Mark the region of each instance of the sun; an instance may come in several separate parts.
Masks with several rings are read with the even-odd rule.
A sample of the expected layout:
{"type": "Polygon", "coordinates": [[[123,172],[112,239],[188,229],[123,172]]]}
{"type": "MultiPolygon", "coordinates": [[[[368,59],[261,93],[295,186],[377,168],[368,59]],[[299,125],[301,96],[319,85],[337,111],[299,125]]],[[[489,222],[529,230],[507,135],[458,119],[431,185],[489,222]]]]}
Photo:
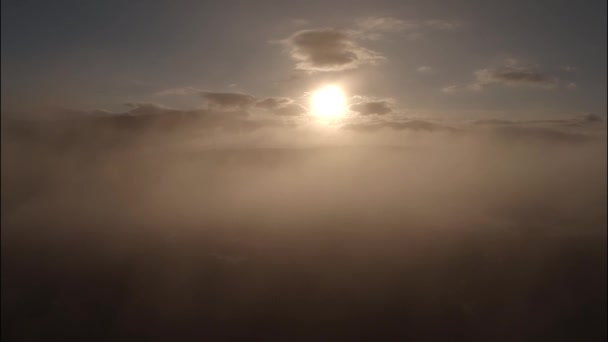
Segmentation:
{"type": "Polygon", "coordinates": [[[327,120],[328,119],[335,119],[343,116],[346,111],[346,98],[343,91],[340,87],[331,84],[330,86],[326,86],[314,92],[311,98],[311,110],[314,115],[321,119],[327,120]]]}

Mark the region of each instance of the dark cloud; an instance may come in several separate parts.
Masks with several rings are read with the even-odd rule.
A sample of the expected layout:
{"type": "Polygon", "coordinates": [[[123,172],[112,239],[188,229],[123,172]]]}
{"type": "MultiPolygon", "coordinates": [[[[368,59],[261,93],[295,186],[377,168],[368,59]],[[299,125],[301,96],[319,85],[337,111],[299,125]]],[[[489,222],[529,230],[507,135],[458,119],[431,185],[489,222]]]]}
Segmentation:
{"type": "Polygon", "coordinates": [[[294,103],[289,103],[282,106],[278,107],[273,110],[273,113],[280,116],[298,116],[303,115],[307,113],[307,109],[304,107],[298,104],[294,103]]]}
{"type": "Polygon", "coordinates": [[[365,48],[359,45],[355,40],[351,32],[332,28],[321,28],[323,29],[303,30],[297,32],[282,42],[288,47],[290,55],[297,63],[297,69],[309,71],[338,71],[357,68],[365,64],[371,64],[384,59],[379,53],[365,48]]]}
{"type": "Polygon", "coordinates": [[[596,128],[602,128],[598,123],[603,122],[602,118],[592,113],[589,113],[568,118],[558,119],[532,119],[526,120],[486,119],[476,120],[470,123],[475,126],[484,126],[490,134],[496,137],[504,139],[520,141],[539,141],[553,143],[577,143],[594,140],[598,137],[595,134],[599,132],[596,128]]]}
{"type": "Polygon", "coordinates": [[[581,120],[588,123],[596,123],[603,122],[604,120],[602,117],[596,114],[592,113],[585,113],[580,116],[581,120]]]}
{"type": "Polygon", "coordinates": [[[387,123],[388,127],[398,130],[404,130],[427,131],[435,131],[439,130],[444,131],[453,131],[453,128],[440,124],[428,121],[422,120],[411,120],[404,122],[391,122],[387,123]]]}
{"type": "Polygon", "coordinates": [[[289,98],[283,97],[266,97],[255,102],[255,107],[261,108],[269,110],[273,110],[286,105],[293,103],[293,100],[289,98]]]}
{"type": "Polygon", "coordinates": [[[435,131],[455,131],[453,128],[432,122],[423,120],[393,121],[382,120],[380,121],[376,121],[357,123],[353,123],[342,126],[342,129],[364,132],[372,132],[384,129],[390,129],[399,131],[403,130],[422,131],[430,132],[435,131]]]}
{"type": "Polygon", "coordinates": [[[471,123],[474,125],[492,126],[513,125],[560,125],[567,124],[580,120],[570,119],[545,119],[523,120],[512,120],[491,118],[489,119],[483,119],[475,120],[471,123]]]}
{"type": "MultiPolygon", "coordinates": [[[[307,131],[306,120],[287,120],[288,116],[296,118],[307,113],[306,108],[285,97],[268,97],[255,101],[248,109],[256,108],[286,119],[256,117],[245,110],[181,109],[173,108],[151,103],[127,103],[125,112],[111,112],[95,110],[64,109],[60,120],[52,120],[58,123],[48,127],[41,121],[31,125],[13,122],[7,127],[18,127],[13,131],[6,131],[9,137],[14,137],[22,132],[27,136],[36,137],[40,132],[44,132],[41,139],[55,139],[59,141],[58,137],[64,136],[67,142],[85,135],[92,141],[105,142],[111,145],[132,137],[153,135],[158,136],[199,132],[229,133],[231,138],[268,128],[271,139],[280,136],[283,141],[292,140],[296,142],[309,138],[290,129],[300,127],[307,131]]],[[[368,100],[355,105],[352,109],[363,115],[346,118],[341,130],[366,133],[375,139],[385,134],[391,137],[391,132],[410,131],[431,136],[437,133],[457,133],[462,136],[486,136],[508,141],[532,141],[552,143],[577,143],[595,140],[605,135],[605,125],[600,124],[605,120],[601,116],[591,113],[582,114],[570,118],[556,119],[513,120],[501,118],[493,118],[470,121],[436,121],[420,119],[403,119],[389,115],[390,102],[383,100],[374,101],[368,100]]],[[[336,134],[334,138],[338,139],[340,135],[336,134]]]]}
{"type": "Polygon", "coordinates": [[[253,108],[261,109],[280,116],[297,116],[305,113],[306,109],[302,106],[295,103],[292,99],[285,97],[268,97],[260,99],[251,95],[239,93],[217,93],[205,92],[200,95],[206,99],[209,105],[209,109],[214,110],[231,112],[235,111],[243,113],[247,110],[253,108]]]}
{"type": "Polygon", "coordinates": [[[560,83],[559,77],[548,75],[538,70],[537,65],[523,62],[514,58],[505,59],[500,67],[490,67],[477,70],[474,73],[474,81],[467,85],[450,85],[442,88],[441,90],[446,93],[453,93],[463,91],[479,91],[490,85],[499,85],[511,87],[526,87],[548,89],[556,88],[560,83]]]}
{"type": "Polygon", "coordinates": [[[351,110],[361,115],[383,115],[391,113],[393,110],[392,105],[389,101],[383,100],[378,101],[371,101],[358,103],[350,106],[350,110],[351,110]]]}
{"type": "Polygon", "coordinates": [[[516,120],[497,119],[495,118],[475,120],[471,123],[475,125],[496,126],[508,125],[533,126],[543,125],[550,126],[582,126],[591,124],[595,124],[603,122],[603,118],[598,115],[591,113],[586,113],[571,118],[557,119],[545,119],[523,120],[516,120]]]}
{"type": "Polygon", "coordinates": [[[558,85],[559,81],[556,77],[549,76],[534,70],[518,67],[504,67],[494,69],[490,68],[477,70],[475,73],[476,82],[471,87],[480,89],[487,85],[498,84],[515,87],[522,86],[546,88],[554,88],[558,85]]]}
{"type": "Polygon", "coordinates": [[[306,108],[294,102],[292,99],[284,97],[266,97],[266,98],[259,100],[255,103],[255,107],[258,108],[264,109],[276,115],[283,116],[297,116],[306,113],[306,108]]]}
{"type": "Polygon", "coordinates": [[[250,107],[256,100],[254,96],[246,94],[239,93],[235,93],[209,92],[201,92],[200,96],[206,100],[210,109],[225,111],[240,110],[244,110],[250,107]]]}
{"type": "Polygon", "coordinates": [[[342,129],[350,131],[370,133],[378,132],[376,136],[383,135],[379,131],[385,130],[402,131],[414,131],[430,133],[453,133],[459,136],[482,137],[492,138],[499,141],[518,142],[534,142],[552,144],[574,144],[605,139],[605,127],[597,124],[602,122],[602,118],[595,115],[582,115],[576,117],[563,119],[529,120],[487,119],[482,119],[469,122],[439,122],[419,119],[407,120],[372,120],[364,122],[349,123],[342,126],[342,129]]]}
{"type": "Polygon", "coordinates": [[[172,139],[179,136],[188,137],[190,133],[198,136],[201,132],[212,133],[219,133],[244,134],[267,128],[283,128],[290,127],[291,123],[270,119],[262,119],[250,118],[247,111],[241,110],[228,111],[205,109],[177,109],[150,103],[126,103],[127,110],[122,112],[95,112],[88,115],[83,115],[83,111],[70,110],[78,115],[55,117],[49,114],[45,117],[54,117],[54,120],[25,120],[20,117],[7,117],[3,116],[2,131],[3,138],[11,140],[17,139],[21,140],[26,138],[31,142],[44,142],[54,145],[60,144],[77,146],[77,142],[95,145],[104,145],[108,147],[154,137],[153,141],[160,141],[164,139],[172,139]]]}

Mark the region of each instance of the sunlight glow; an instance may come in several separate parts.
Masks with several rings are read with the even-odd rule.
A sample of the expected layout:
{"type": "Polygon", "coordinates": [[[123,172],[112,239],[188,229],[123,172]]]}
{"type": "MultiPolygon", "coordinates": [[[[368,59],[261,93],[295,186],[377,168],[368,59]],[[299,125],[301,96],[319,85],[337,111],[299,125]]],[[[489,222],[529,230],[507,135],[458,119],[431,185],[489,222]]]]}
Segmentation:
{"type": "Polygon", "coordinates": [[[324,120],[331,119],[335,119],[343,116],[346,112],[346,98],[341,88],[337,86],[332,85],[321,88],[312,94],[311,101],[312,113],[319,118],[324,120]]]}

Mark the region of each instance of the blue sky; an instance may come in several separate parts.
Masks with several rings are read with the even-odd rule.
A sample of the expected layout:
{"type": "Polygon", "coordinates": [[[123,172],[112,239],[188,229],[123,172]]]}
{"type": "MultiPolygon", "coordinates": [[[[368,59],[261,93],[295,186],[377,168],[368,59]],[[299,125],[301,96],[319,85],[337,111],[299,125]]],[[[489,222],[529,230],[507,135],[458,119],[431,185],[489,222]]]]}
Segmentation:
{"type": "Polygon", "coordinates": [[[301,102],[301,95],[327,82],[340,82],[349,95],[392,100],[397,110],[406,114],[442,116],[560,116],[589,112],[606,115],[606,1],[426,1],[407,1],[13,1],[2,1],[2,110],[50,106],[116,110],[129,102],[143,102],[176,107],[195,107],[203,104],[196,91],[245,93],[257,96],[286,96],[301,102]],[[311,58],[336,41],[325,41],[328,27],[347,34],[348,53],[370,52],[379,58],[368,63],[364,55],[357,55],[357,62],[324,70],[313,67],[298,70],[298,32],[319,32],[321,45],[312,47],[303,58],[311,58]]]}

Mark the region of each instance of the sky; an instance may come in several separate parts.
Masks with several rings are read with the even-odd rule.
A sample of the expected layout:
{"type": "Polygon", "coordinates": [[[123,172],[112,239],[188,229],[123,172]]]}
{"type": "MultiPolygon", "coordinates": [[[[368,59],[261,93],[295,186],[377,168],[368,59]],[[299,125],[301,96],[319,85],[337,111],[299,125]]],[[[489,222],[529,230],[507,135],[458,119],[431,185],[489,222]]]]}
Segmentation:
{"type": "Polygon", "coordinates": [[[380,108],[409,117],[484,118],[531,118],[566,117],[585,112],[605,116],[607,111],[606,84],[606,1],[601,1],[429,1],[265,1],[20,1],[2,0],[2,112],[54,107],[124,112],[126,103],[144,103],[174,108],[198,108],[210,103],[208,94],[243,94],[260,98],[289,98],[293,108],[303,105],[304,115],[308,105],[306,95],[327,83],[338,83],[349,97],[349,104],[380,108]]]}

